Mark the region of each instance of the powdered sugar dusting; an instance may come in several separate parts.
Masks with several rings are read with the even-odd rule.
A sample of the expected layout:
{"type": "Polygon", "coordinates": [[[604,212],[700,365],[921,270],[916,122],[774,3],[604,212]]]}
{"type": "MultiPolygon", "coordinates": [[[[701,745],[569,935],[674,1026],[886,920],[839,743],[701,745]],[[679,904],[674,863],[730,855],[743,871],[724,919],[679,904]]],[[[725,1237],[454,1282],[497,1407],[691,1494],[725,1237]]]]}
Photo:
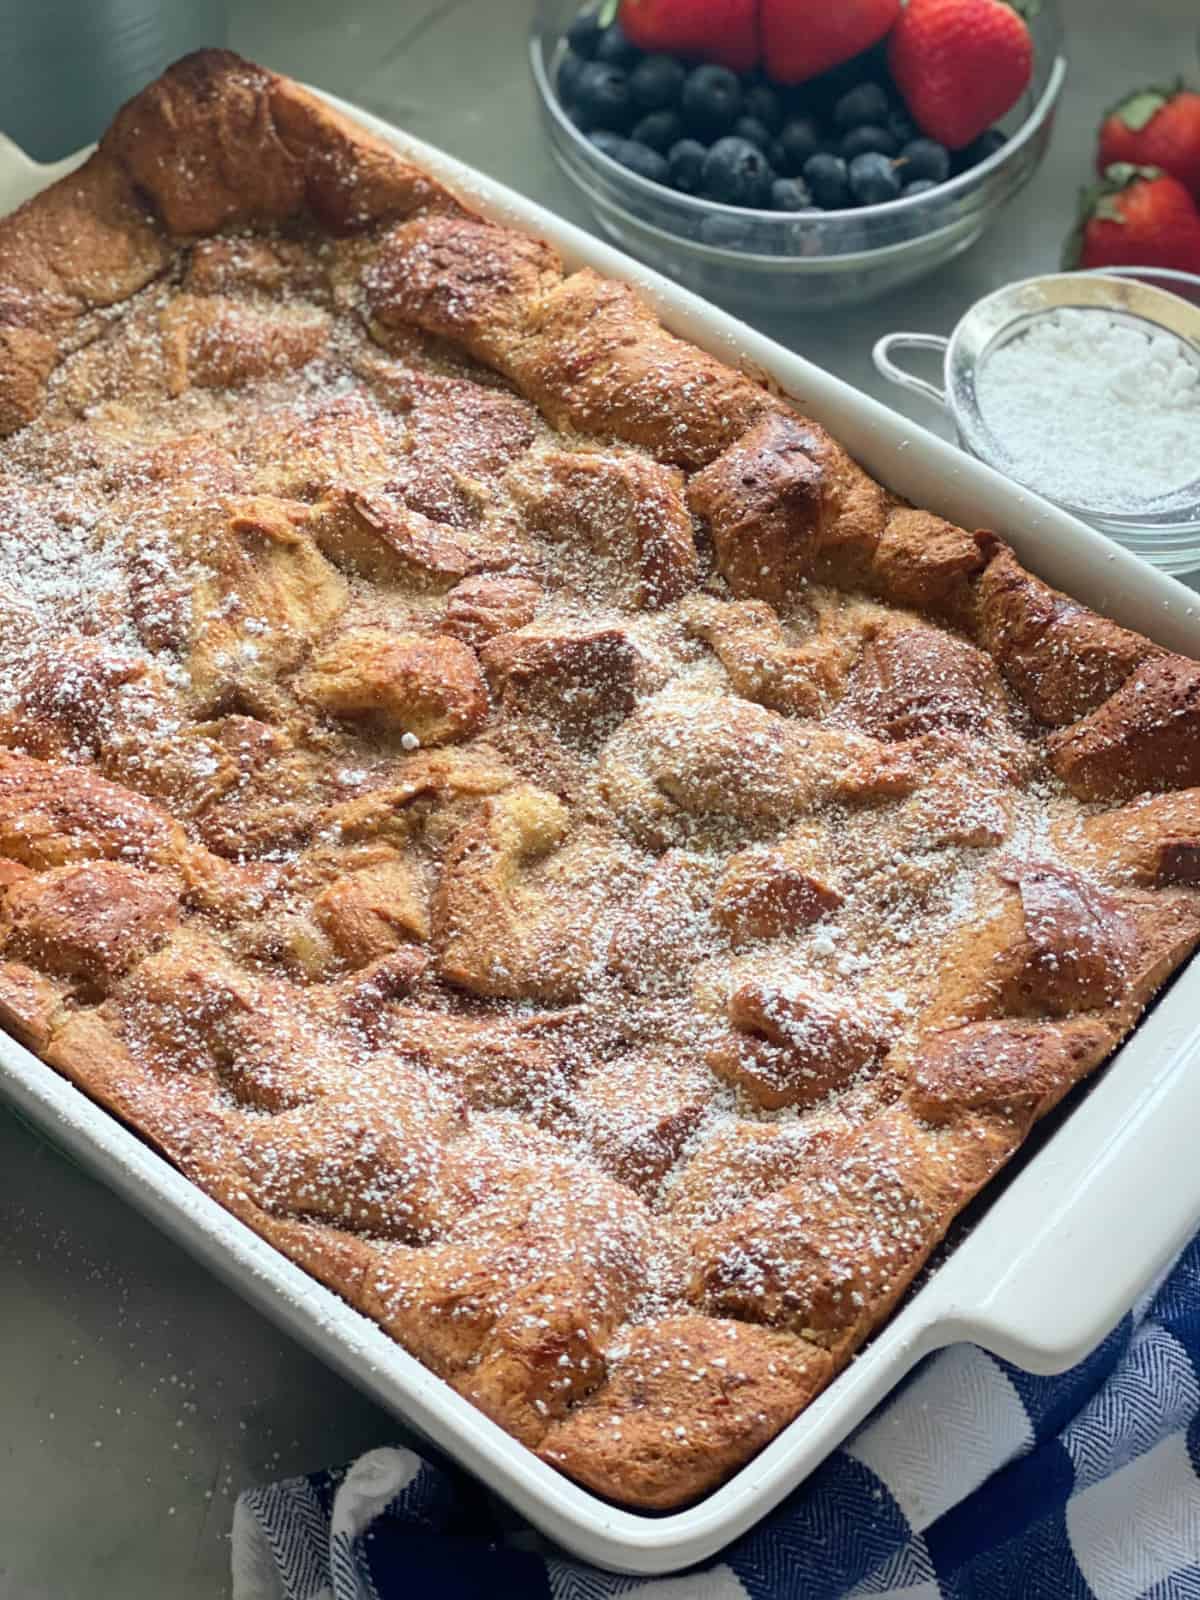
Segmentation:
{"type": "MultiPolygon", "coordinates": [[[[971,929],[987,922],[1017,880],[995,864],[1054,861],[1077,847],[1080,809],[1045,772],[1039,732],[966,636],[876,600],[812,582],[793,604],[735,603],[716,570],[684,473],[632,447],[558,431],[494,374],[414,327],[369,328],[360,279],[374,244],[231,234],[185,251],[168,276],[118,311],[98,315],[54,379],[46,415],[0,448],[0,878],[8,955],[0,998],[59,1062],[174,1156],[196,1180],[374,1317],[520,1437],[536,1443],[604,1384],[664,1317],[685,1322],[648,1375],[726,1382],[726,1355],[702,1359],[695,1325],[712,1313],[712,1350],[737,1343],[727,1380],[768,1395],[731,1413],[763,1439],[796,1405],[787,1365],[867,1329],[872,1311],[931,1240],[942,1217],[923,1180],[966,1194],[980,1181],[968,1154],[933,1127],[895,1120],[909,1060],[971,929]],[[798,1260],[804,1297],[778,1287],[798,1260]]],[[[709,1419],[665,1404],[661,1424],[682,1448],[703,1437],[709,1419]]],[[[669,407],[673,372],[651,363],[644,391],[669,407]]]]}
{"type": "Polygon", "coordinates": [[[1200,354],[1172,334],[1130,317],[1102,310],[1064,308],[1034,320],[1026,331],[987,355],[976,377],[979,410],[1015,476],[1051,497],[1074,505],[1131,511],[1195,479],[1197,468],[1196,438],[1200,437],[1200,354]]]}

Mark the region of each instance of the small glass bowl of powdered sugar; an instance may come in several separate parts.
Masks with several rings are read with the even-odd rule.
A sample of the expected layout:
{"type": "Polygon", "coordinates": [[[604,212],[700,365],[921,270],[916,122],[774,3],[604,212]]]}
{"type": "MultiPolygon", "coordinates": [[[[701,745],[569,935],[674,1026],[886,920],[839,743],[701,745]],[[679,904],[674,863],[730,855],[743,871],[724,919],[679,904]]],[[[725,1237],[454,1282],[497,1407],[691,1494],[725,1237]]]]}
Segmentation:
{"type": "Polygon", "coordinates": [[[1130,268],[1125,272],[1055,274],[1009,285],[981,300],[962,318],[950,337],[895,332],[875,345],[875,364],[886,377],[945,406],[965,449],[1160,567],[1177,573],[1200,568],[1200,278],[1130,268]],[[943,358],[944,388],[928,382],[896,364],[892,353],[904,347],[937,351],[943,358]]]}

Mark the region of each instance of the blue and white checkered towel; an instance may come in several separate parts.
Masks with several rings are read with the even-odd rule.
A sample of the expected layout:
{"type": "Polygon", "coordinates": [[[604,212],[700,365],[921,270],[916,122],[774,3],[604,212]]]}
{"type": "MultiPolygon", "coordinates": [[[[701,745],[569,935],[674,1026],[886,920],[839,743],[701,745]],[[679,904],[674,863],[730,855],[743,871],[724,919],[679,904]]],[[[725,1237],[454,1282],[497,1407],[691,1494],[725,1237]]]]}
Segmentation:
{"type": "Polygon", "coordinates": [[[668,1580],[613,1577],[556,1554],[467,1478],[402,1449],[374,1450],[343,1473],[323,1473],[249,1491],[238,1501],[233,1534],[234,1600],[498,1600],[600,1600],[625,1594],[643,1600],[1094,1600],[1200,1600],[1200,1236],[1086,1362],[1055,1378],[1033,1377],[971,1346],[958,1346],[933,1356],[785,1503],[708,1567],[668,1580]]]}

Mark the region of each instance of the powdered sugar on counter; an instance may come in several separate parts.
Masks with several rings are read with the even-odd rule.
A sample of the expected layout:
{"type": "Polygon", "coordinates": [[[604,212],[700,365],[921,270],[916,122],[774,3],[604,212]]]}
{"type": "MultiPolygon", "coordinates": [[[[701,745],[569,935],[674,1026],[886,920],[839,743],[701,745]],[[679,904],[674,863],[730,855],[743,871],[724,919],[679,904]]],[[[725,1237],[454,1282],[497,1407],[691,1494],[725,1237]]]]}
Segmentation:
{"type": "Polygon", "coordinates": [[[981,418],[1004,454],[1008,471],[1052,499],[1091,509],[1135,510],[1200,475],[1200,355],[1174,335],[1127,316],[1100,309],[1061,309],[1041,318],[982,362],[975,380],[981,418]]]}

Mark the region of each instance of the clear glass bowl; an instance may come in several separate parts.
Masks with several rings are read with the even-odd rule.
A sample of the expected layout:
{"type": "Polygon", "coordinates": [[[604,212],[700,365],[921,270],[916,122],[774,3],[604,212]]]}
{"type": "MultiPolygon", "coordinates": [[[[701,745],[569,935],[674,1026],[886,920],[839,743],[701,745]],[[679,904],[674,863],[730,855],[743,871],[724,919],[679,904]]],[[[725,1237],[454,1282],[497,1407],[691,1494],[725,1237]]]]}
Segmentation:
{"type": "Polygon", "coordinates": [[[1073,503],[1049,493],[1040,483],[1023,478],[981,415],[977,391],[977,375],[993,353],[1023,334],[1035,320],[1063,308],[1098,309],[1146,329],[1163,330],[1177,338],[1195,366],[1200,368],[1200,277],[1165,269],[1135,267],[1048,275],[1007,285],[980,300],[964,314],[949,337],[920,333],[895,332],[880,339],[874,349],[875,364],[881,375],[947,409],[962,447],[993,467],[1047,497],[1153,565],[1175,574],[1200,570],[1200,433],[1194,458],[1179,465],[1188,469],[1186,478],[1170,490],[1128,509],[1118,509],[1104,497],[1104,485],[1097,484],[1094,504],[1073,503]],[[907,348],[932,352],[941,357],[944,378],[941,387],[914,374],[895,360],[895,353],[907,348]]]}
{"type": "Polygon", "coordinates": [[[624,248],[664,274],[711,299],[761,312],[818,310],[865,301],[918,278],[970,247],[1036,172],[1046,149],[1066,71],[1058,0],[1044,0],[1030,24],[1035,44],[1035,70],[1030,89],[1001,125],[1010,136],[1006,144],[984,162],[926,194],[853,210],[797,214],[736,208],[680,193],[636,175],[599,151],[568,118],[558,100],[555,83],[565,30],[580,8],[580,0],[539,0],[530,43],[532,70],[551,147],[561,167],[581,191],[602,229],[624,248]]]}

